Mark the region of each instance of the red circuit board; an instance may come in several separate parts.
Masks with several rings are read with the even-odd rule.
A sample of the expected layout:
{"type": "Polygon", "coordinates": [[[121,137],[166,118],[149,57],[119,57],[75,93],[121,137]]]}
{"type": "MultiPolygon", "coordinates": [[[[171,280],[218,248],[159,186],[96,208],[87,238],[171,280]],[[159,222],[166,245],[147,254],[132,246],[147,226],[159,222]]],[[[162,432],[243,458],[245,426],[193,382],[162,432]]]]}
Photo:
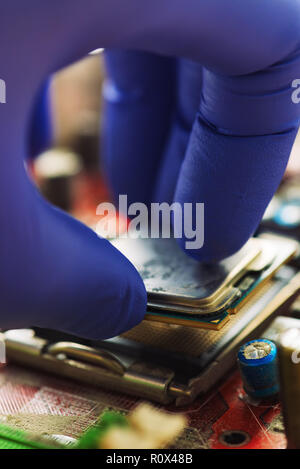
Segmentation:
{"type": "MultiPolygon", "coordinates": [[[[126,413],[140,403],[141,399],[102,390],[27,369],[11,364],[0,369],[0,421],[28,432],[49,435],[60,435],[77,438],[89,427],[93,425],[104,410],[113,409],[126,413]]],[[[284,449],[286,444],[279,403],[256,405],[249,403],[243,390],[238,372],[234,371],[219,388],[208,395],[198,399],[186,408],[177,408],[173,405],[164,407],[165,411],[185,413],[188,421],[188,426],[183,434],[174,444],[174,448],[186,449],[207,448],[237,448],[284,449]]]]}

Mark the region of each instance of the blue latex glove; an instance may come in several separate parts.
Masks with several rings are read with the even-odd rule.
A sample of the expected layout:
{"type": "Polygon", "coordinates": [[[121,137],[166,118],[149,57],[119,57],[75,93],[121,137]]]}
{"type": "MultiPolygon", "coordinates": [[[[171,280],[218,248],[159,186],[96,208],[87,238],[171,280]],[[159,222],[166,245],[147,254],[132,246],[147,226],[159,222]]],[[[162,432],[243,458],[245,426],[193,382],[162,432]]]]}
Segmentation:
{"type": "Polygon", "coordinates": [[[47,80],[46,85],[43,85],[37,96],[33,109],[33,116],[29,136],[29,141],[28,156],[32,159],[37,156],[43,151],[50,147],[53,141],[53,128],[52,123],[51,100],[51,80],[47,80]]]}
{"type": "Polygon", "coordinates": [[[206,203],[205,247],[194,255],[202,259],[219,259],[238,249],[253,232],[284,171],[299,122],[300,107],[291,102],[291,81],[300,76],[300,5],[298,0],[174,0],[143,2],[136,0],[55,0],[51,2],[11,0],[1,6],[0,28],[1,78],[7,83],[7,103],[0,106],[1,157],[0,162],[0,218],[1,222],[0,267],[0,326],[5,327],[21,327],[31,325],[54,328],[94,339],[112,336],[138,323],[144,317],[146,296],[142,281],[131,264],[105,240],[100,239],[87,228],[42,200],[27,177],[24,165],[28,143],[28,128],[34,102],[42,84],[50,74],[99,46],[114,49],[108,56],[109,82],[106,88],[107,110],[107,168],[116,193],[126,193],[134,201],[168,200],[173,198],[181,202],[198,201],[206,203]],[[163,58],[149,53],[184,58],[200,63],[163,58]],[[117,52],[119,48],[141,52],[117,52]]]}

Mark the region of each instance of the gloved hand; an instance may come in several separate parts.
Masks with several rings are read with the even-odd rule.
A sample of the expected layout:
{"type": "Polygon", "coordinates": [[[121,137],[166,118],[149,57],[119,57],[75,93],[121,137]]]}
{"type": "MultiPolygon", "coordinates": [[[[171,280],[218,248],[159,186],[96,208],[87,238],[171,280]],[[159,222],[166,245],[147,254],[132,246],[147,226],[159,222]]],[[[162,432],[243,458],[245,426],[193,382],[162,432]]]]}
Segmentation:
{"type": "MultiPolygon", "coordinates": [[[[220,260],[236,252],[255,231],[271,198],[278,187],[286,166],[299,124],[300,106],[292,102],[292,83],[300,74],[300,0],[284,1],[193,0],[186,2],[151,2],[148,21],[143,25],[143,12],[139,12],[142,32],[135,46],[156,52],[184,56],[198,61],[166,57],[140,51],[113,49],[105,53],[108,76],[104,90],[106,109],[104,152],[106,171],[116,198],[120,194],[128,194],[129,202],[181,202],[204,202],[205,208],[203,249],[185,251],[200,261],[220,260]]],[[[183,248],[187,239],[183,238],[179,241],[183,248]]]]}
{"type": "Polygon", "coordinates": [[[28,156],[32,159],[37,156],[43,151],[50,147],[53,141],[53,122],[51,108],[51,78],[42,87],[36,98],[33,109],[32,115],[31,126],[29,130],[28,156]]]}
{"type": "Polygon", "coordinates": [[[299,122],[300,107],[291,102],[291,81],[300,76],[300,5],[298,0],[172,0],[144,2],[137,0],[54,0],[50,2],[12,0],[1,6],[0,24],[1,78],[7,84],[7,104],[0,104],[1,155],[0,164],[0,216],[1,224],[0,253],[0,325],[4,328],[34,326],[53,328],[94,339],[109,337],[133,326],[143,318],[146,305],[146,293],[142,282],[133,266],[105,240],[97,238],[90,230],[44,201],[28,179],[24,165],[28,144],[28,129],[35,100],[42,84],[51,73],[98,47],[114,49],[108,56],[109,81],[106,87],[107,111],[107,167],[115,193],[127,193],[133,201],[174,200],[181,202],[205,202],[205,244],[203,250],[192,253],[200,259],[219,259],[238,249],[253,232],[284,171],[299,122]],[[149,53],[189,58],[203,65],[154,55],[149,53]],[[118,52],[119,48],[144,52],[118,52]]]}

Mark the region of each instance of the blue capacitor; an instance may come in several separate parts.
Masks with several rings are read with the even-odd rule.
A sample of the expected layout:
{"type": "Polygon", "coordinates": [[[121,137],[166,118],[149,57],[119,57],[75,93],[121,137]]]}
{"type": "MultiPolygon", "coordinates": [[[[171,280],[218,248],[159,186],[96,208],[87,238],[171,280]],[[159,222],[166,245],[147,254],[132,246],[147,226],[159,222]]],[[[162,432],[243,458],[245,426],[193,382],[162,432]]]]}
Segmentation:
{"type": "Polygon", "coordinates": [[[246,343],[239,349],[238,358],[239,367],[242,378],[245,391],[250,396],[256,398],[265,398],[273,396],[277,394],[279,390],[279,384],[277,366],[277,352],[276,345],[272,342],[266,339],[257,339],[246,343]]]}

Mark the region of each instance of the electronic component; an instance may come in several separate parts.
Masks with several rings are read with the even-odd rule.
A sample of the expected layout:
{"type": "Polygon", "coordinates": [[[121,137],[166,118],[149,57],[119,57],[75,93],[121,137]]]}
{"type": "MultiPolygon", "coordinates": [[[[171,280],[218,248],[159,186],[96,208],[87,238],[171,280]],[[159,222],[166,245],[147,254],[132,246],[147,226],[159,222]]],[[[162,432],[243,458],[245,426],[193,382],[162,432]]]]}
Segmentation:
{"type": "Polygon", "coordinates": [[[185,417],[181,414],[172,414],[156,408],[151,405],[146,403],[142,403],[137,406],[128,416],[125,420],[117,425],[110,426],[104,434],[102,434],[98,444],[98,448],[105,449],[158,449],[167,447],[170,444],[182,433],[187,423],[185,417]]]}
{"type": "Polygon", "coordinates": [[[258,238],[251,240],[251,244],[235,256],[224,261],[222,276],[220,273],[221,264],[214,266],[201,264],[187,257],[176,244],[175,240],[161,240],[142,239],[136,240],[118,239],[114,243],[135,265],[144,280],[148,295],[148,308],[145,319],[149,321],[172,324],[196,328],[219,330],[225,326],[232,314],[237,313],[244,303],[250,300],[251,296],[264,286],[282,265],[290,260],[298,249],[298,244],[291,240],[258,238]],[[249,261],[249,247],[254,257],[250,263],[244,259],[241,263],[242,251],[246,253],[246,257],[249,261]],[[254,245],[259,252],[255,255],[253,249],[254,245]],[[212,294],[212,285],[218,290],[212,294]],[[137,243],[134,251],[132,242],[137,243]],[[162,286],[158,289],[159,281],[162,286]],[[205,297],[206,292],[209,296],[205,297]]]}
{"type": "Polygon", "coordinates": [[[34,164],[34,174],[38,185],[45,198],[58,207],[62,208],[63,210],[70,211],[72,204],[72,182],[76,176],[80,173],[82,167],[80,159],[78,155],[68,150],[55,148],[42,153],[36,160],[34,164]]]}
{"type": "MultiPolygon", "coordinates": [[[[274,320],[264,332],[262,337],[272,341],[278,345],[279,340],[282,333],[288,329],[295,328],[300,328],[300,320],[292,317],[278,316],[274,320]]],[[[291,311],[293,311],[294,303],[291,306],[291,311]]]]}
{"type": "Polygon", "coordinates": [[[257,239],[251,239],[239,252],[219,263],[210,265],[199,262],[189,257],[180,249],[175,239],[160,239],[142,238],[138,239],[118,238],[111,243],[122,252],[136,267],[144,281],[148,296],[148,307],[156,309],[188,314],[204,315],[222,310],[236,299],[240,293],[233,285],[247,272],[247,268],[261,252],[261,242],[257,239]]]}
{"type": "Polygon", "coordinates": [[[243,381],[245,391],[250,396],[254,398],[268,398],[277,394],[279,390],[277,371],[277,352],[276,345],[272,342],[266,339],[255,339],[244,344],[240,349],[238,355],[238,362],[240,371],[243,381]]]}
{"type": "Polygon", "coordinates": [[[300,327],[294,327],[283,332],[278,341],[279,357],[279,365],[280,387],[281,400],[284,419],[285,430],[288,442],[288,448],[295,449],[300,449],[300,401],[299,397],[300,391],[300,327]]]}

